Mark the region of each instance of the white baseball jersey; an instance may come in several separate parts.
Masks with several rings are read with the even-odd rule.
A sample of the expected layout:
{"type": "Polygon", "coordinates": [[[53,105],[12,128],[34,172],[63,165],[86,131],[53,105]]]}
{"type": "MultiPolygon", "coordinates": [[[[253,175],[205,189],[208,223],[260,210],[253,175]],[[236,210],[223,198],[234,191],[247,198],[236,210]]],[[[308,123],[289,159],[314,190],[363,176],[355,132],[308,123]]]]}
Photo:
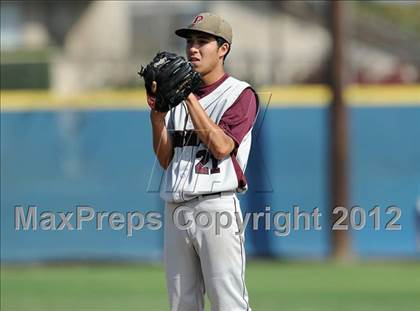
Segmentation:
{"type": "MultiPolygon", "coordinates": [[[[188,201],[202,194],[230,191],[243,192],[247,189],[246,183],[238,183],[238,174],[244,174],[248,159],[251,143],[251,128],[244,137],[237,150],[232,154],[220,161],[213,157],[206,145],[200,141],[189,116],[185,101],[171,110],[166,117],[166,125],[172,140],[174,151],[172,160],[165,172],[160,191],[161,198],[168,202],[176,203],[188,201]]],[[[209,94],[200,99],[199,102],[210,118],[218,125],[224,113],[232,106],[243,91],[251,86],[249,84],[229,76],[225,81],[209,94]]]]}

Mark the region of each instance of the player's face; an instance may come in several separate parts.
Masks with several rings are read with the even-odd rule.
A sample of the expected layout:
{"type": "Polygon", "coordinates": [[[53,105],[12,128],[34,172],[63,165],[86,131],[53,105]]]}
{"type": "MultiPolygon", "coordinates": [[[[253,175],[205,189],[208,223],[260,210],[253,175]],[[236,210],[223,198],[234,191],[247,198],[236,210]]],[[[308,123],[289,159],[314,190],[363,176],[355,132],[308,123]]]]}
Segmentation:
{"type": "Polygon", "coordinates": [[[221,53],[216,40],[213,36],[204,34],[193,35],[187,39],[187,43],[186,52],[188,59],[193,65],[195,70],[201,74],[205,75],[215,69],[220,62],[223,58],[223,55],[221,53]]]}

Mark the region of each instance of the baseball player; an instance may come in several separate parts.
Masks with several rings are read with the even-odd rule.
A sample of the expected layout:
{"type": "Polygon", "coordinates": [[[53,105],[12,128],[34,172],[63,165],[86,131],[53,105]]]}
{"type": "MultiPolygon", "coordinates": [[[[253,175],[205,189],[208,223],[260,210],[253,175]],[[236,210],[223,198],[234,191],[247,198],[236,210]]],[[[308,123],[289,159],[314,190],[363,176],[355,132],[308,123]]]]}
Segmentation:
{"type": "MultiPolygon", "coordinates": [[[[209,13],[197,14],[189,26],[176,30],[176,35],[186,39],[186,56],[196,72],[201,75],[202,85],[188,95],[184,101],[167,112],[161,112],[155,109],[151,109],[151,119],[154,151],[165,172],[160,194],[165,202],[164,253],[168,294],[171,310],[190,311],[204,310],[204,294],[207,293],[213,311],[251,310],[245,283],[245,258],[243,234],[239,234],[238,224],[242,217],[239,202],[236,194],[247,190],[247,182],[244,174],[251,145],[251,133],[258,111],[258,97],[249,84],[230,76],[224,71],[224,61],[230,50],[232,42],[232,30],[230,25],[219,16],[209,13]],[[213,230],[218,223],[223,230],[213,230]]],[[[157,100],[149,91],[148,102],[153,107],[157,100]]],[[[153,83],[153,90],[159,89],[159,84],[153,83]]]]}

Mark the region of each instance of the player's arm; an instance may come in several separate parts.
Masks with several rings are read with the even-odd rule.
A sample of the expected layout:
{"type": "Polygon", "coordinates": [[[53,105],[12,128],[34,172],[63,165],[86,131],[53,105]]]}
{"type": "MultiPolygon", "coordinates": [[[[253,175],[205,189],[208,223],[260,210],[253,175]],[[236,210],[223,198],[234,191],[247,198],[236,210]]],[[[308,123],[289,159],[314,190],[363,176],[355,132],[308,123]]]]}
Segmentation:
{"type": "Polygon", "coordinates": [[[150,116],[152,126],[153,140],[153,148],[161,166],[166,170],[169,165],[173,155],[173,148],[171,139],[165,125],[165,117],[166,113],[162,113],[151,109],[150,116]]]}
{"type": "Polygon", "coordinates": [[[223,159],[231,153],[235,147],[235,144],[232,138],[225,134],[225,132],[215,123],[208,116],[198,101],[198,99],[191,93],[186,100],[187,106],[195,129],[200,139],[208,148],[214,157],[219,160],[223,159]]]}
{"type": "MultiPolygon", "coordinates": [[[[169,165],[173,156],[173,149],[172,142],[166,127],[165,122],[165,117],[168,112],[160,112],[154,109],[155,97],[148,94],[147,97],[147,101],[150,107],[152,108],[150,112],[150,117],[152,126],[153,144],[153,148],[161,166],[166,170],[169,165]]],[[[152,82],[152,89],[154,93],[157,87],[156,82],[152,82]]]]}
{"type": "Polygon", "coordinates": [[[147,102],[151,109],[150,114],[150,118],[152,126],[153,146],[154,151],[163,169],[167,169],[171,160],[173,156],[173,149],[172,142],[169,136],[165,123],[165,117],[168,112],[160,112],[155,109],[155,104],[156,98],[154,95],[158,86],[154,80],[152,83],[152,90],[153,94],[146,94],[147,98],[147,102]]]}

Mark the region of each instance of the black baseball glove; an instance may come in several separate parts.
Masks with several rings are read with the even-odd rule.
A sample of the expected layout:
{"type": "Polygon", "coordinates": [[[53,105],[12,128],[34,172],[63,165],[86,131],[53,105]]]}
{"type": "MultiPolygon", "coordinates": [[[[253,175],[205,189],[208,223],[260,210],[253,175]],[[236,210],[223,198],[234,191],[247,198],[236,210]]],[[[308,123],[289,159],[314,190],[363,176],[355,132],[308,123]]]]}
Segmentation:
{"type": "Polygon", "coordinates": [[[195,91],[201,84],[201,78],[199,73],[195,72],[191,63],[187,61],[181,56],[168,52],[159,52],[149,64],[145,67],[141,67],[139,74],[144,79],[146,90],[149,96],[154,96],[156,97],[154,109],[161,112],[166,112],[181,103],[190,93],[195,91]],[[154,80],[157,85],[154,93],[152,89],[152,83],[154,80]]]}

